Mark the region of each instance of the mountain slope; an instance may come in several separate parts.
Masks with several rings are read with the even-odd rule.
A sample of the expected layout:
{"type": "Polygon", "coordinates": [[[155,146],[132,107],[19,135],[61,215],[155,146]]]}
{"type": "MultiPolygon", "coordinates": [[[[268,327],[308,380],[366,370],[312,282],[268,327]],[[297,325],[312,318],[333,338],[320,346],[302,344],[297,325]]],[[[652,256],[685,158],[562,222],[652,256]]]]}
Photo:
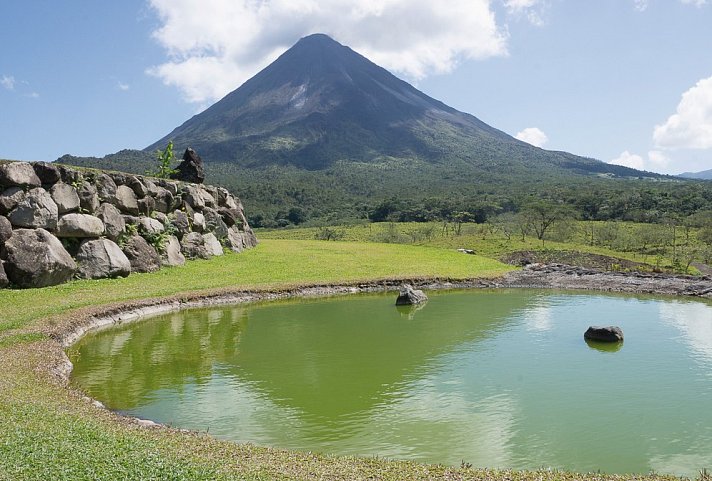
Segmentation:
{"type": "Polygon", "coordinates": [[[269,66],[205,111],[193,117],[145,150],[154,151],[172,140],[180,147],[191,145],[208,162],[234,162],[243,167],[252,168],[287,164],[307,170],[325,169],[340,161],[362,162],[376,164],[401,159],[418,159],[430,163],[459,161],[484,168],[534,167],[538,169],[561,168],[582,172],[609,173],[622,176],[640,176],[641,172],[561,152],[546,151],[522,142],[468,114],[460,112],[426,95],[350,49],[321,34],[304,37],[269,66]]]}
{"type": "Polygon", "coordinates": [[[694,179],[708,180],[712,180],[712,169],[699,172],[687,172],[679,174],[678,177],[694,179]]]}

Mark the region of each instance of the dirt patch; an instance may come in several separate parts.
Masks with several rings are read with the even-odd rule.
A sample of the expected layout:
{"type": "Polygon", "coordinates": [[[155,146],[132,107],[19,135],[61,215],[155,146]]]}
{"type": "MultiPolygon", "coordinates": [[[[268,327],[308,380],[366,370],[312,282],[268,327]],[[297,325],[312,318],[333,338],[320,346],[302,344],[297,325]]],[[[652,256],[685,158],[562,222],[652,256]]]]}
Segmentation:
{"type": "Polygon", "coordinates": [[[542,264],[550,264],[555,263],[581,267],[606,271],[627,271],[650,272],[654,269],[650,265],[625,259],[597,254],[574,251],[543,250],[541,251],[519,251],[510,253],[499,259],[505,263],[520,266],[537,263],[542,264]]]}

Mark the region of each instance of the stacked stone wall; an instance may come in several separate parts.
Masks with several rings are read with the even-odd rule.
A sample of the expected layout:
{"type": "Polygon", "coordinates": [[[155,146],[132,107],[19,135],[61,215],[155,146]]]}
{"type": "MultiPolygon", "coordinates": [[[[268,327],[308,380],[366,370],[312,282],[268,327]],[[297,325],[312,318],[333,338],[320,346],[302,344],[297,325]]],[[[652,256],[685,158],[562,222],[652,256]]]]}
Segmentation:
{"type": "Polygon", "coordinates": [[[188,259],[206,259],[223,254],[225,248],[238,252],[256,246],[257,240],[247,221],[240,199],[223,188],[116,172],[82,169],[48,163],[0,162],[0,288],[11,286],[22,288],[41,287],[59,284],[75,278],[97,279],[129,276],[132,272],[153,272],[164,266],[180,266],[188,259]]]}

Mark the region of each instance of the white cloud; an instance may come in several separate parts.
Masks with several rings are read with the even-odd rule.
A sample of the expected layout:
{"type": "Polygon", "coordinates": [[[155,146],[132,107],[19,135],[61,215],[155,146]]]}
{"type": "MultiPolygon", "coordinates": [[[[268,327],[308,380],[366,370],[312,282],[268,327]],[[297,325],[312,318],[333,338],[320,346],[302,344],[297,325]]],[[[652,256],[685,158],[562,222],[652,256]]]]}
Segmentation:
{"type": "Polygon", "coordinates": [[[675,113],[669,117],[665,123],[655,126],[653,134],[654,143],[658,148],[675,149],[712,149],[712,77],[701,80],[694,86],[684,93],[675,113]]]}
{"type": "Polygon", "coordinates": [[[640,170],[644,170],[644,159],[639,155],[633,154],[626,150],[617,158],[610,161],[609,163],[612,164],[619,165],[636,169],[640,170]]]}
{"type": "Polygon", "coordinates": [[[27,94],[25,95],[30,98],[36,99],[40,97],[40,95],[38,92],[34,92],[34,91],[27,94]]]}
{"type": "Polygon", "coordinates": [[[671,160],[666,154],[660,151],[653,150],[648,152],[648,161],[651,165],[648,170],[659,171],[659,169],[663,169],[670,164],[671,160]]]}
{"type": "Polygon", "coordinates": [[[118,81],[117,84],[117,88],[122,91],[127,91],[130,89],[130,85],[129,84],[118,81]]]}
{"type": "Polygon", "coordinates": [[[524,16],[532,24],[536,26],[542,26],[546,23],[543,18],[543,11],[548,4],[543,0],[504,0],[504,5],[508,13],[515,16],[524,16]]]}
{"type": "Polygon", "coordinates": [[[684,4],[688,4],[693,5],[697,7],[701,7],[707,4],[709,0],[679,0],[684,4]]]}
{"type": "Polygon", "coordinates": [[[634,6],[635,9],[639,11],[644,11],[648,8],[649,2],[648,0],[633,0],[634,6]]]}
{"type": "Polygon", "coordinates": [[[431,74],[451,72],[462,59],[479,59],[506,55],[507,34],[497,25],[489,0],[453,0],[443,3],[420,0],[150,0],[150,4],[158,15],[162,26],[154,32],[154,38],[168,51],[168,61],[147,71],[162,79],[164,83],[178,87],[189,102],[203,103],[219,99],[266,66],[301,37],[314,33],[325,33],[388,69],[416,80],[431,74]]]}
{"type": "Polygon", "coordinates": [[[3,75],[0,79],[0,85],[6,89],[9,90],[14,90],[15,84],[15,78],[12,76],[3,75]]]}
{"type": "Polygon", "coordinates": [[[517,139],[528,143],[537,147],[543,147],[548,141],[548,137],[543,131],[538,128],[534,127],[529,127],[531,128],[526,128],[515,135],[517,139]]]}

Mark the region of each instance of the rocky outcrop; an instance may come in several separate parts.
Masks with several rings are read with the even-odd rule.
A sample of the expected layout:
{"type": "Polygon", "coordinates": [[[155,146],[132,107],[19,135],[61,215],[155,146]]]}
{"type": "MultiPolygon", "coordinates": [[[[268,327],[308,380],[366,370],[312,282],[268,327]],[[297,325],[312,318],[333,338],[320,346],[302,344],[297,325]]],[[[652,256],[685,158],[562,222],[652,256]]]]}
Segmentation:
{"type": "Polygon", "coordinates": [[[60,284],[72,279],[77,267],[75,262],[57,238],[45,229],[18,229],[13,231],[13,236],[4,244],[7,257],[4,265],[9,281],[18,286],[26,288],[37,287],[42,287],[60,284]]]}
{"type": "MultiPolygon", "coordinates": [[[[181,266],[187,257],[207,259],[224,253],[224,247],[236,252],[256,245],[256,238],[246,220],[240,200],[225,189],[168,179],[158,179],[117,172],[82,170],[62,165],[43,163],[0,162],[0,257],[2,264],[0,287],[6,287],[5,277],[15,287],[37,287],[65,282],[73,277],[94,278],[125,276],[133,272],[152,272],[163,266],[181,266]]],[[[196,159],[187,153],[190,163],[196,159]]]]}
{"type": "Polygon", "coordinates": [[[204,182],[205,176],[204,168],[202,158],[189,146],[184,153],[182,162],[178,165],[176,173],[171,175],[172,178],[192,183],[201,184],[204,182]]]}
{"type": "Polygon", "coordinates": [[[9,285],[9,281],[6,274],[3,265],[3,263],[0,259],[0,289],[7,287],[9,285]]]}
{"type": "Polygon", "coordinates": [[[428,299],[423,291],[414,289],[411,285],[407,284],[403,284],[400,289],[399,295],[396,300],[396,306],[415,305],[423,303],[428,299]]]}
{"type": "Polygon", "coordinates": [[[624,339],[623,333],[620,327],[614,326],[601,327],[599,326],[590,326],[584,334],[584,339],[589,341],[606,342],[622,342],[624,339]]]}

